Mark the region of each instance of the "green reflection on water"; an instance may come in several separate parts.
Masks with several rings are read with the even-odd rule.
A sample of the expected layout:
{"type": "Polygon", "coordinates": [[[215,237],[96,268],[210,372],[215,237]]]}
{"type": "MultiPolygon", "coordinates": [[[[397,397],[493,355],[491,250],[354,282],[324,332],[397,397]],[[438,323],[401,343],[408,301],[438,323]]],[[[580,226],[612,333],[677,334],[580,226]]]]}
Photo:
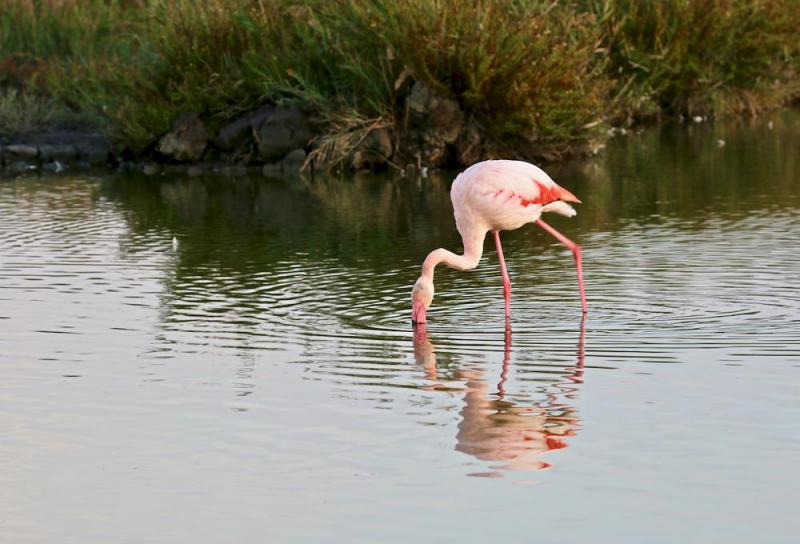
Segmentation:
{"type": "MultiPolygon", "coordinates": [[[[347,266],[386,269],[420,261],[430,249],[441,246],[458,249],[461,243],[454,227],[448,189],[455,172],[440,172],[427,179],[404,177],[398,174],[362,175],[343,179],[318,175],[271,179],[258,176],[227,178],[211,175],[197,178],[126,176],[105,182],[102,193],[131,211],[130,220],[134,233],[161,228],[175,233],[180,238],[181,268],[209,262],[234,270],[254,261],[264,265],[297,256],[309,260],[334,258],[347,266]]],[[[734,121],[713,125],[673,126],[615,137],[598,158],[545,167],[554,178],[582,198],[576,219],[557,220],[566,233],[577,237],[592,230],[610,231],[627,222],[656,223],[665,218],[680,220],[681,229],[701,228],[709,214],[725,219],[797,206],[800,169],[797,149],[798,116],[790,112],[755,121],[734,121]]],[[[530,226],[511,237],[538,235],[530,226]]]]}

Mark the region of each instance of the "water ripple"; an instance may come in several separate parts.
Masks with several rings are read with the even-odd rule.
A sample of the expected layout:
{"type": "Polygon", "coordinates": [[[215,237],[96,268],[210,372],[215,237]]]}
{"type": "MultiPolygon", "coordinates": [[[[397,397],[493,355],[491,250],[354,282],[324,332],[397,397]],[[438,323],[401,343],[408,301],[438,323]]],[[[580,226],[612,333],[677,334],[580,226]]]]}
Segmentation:
{"type": "MultiPolygon", "coordinates": [[[[10,339],[1,346],[10,356],[71,364],[59,376],[82,376],[83,367],[98,358],[136,357],[147,383],[170,382],[165,362],[211,356],[218,361],[264,355],[266,365],[273,355],[302,369],[305,380],[328,382],[338,395],[384,409],[401,392],[420,394],[406,409],[419,416],[417,402],[430,405],[420,423],[441,425],[442,414],[459,419],[453,396],[473,399],[491,418],[477,418],[463,449],[478,459],[507,456],[526,435],[536,444],[534,458],[563,441],[542,429],[563,425],[558,413],[569,412],[569,433],[581,428],[571,399],[584,368],[600,372],[647,364],[686,363],[712,351],[713,359],[734,365],[762,359],[800,359],[796,333],[800,317],[800,260],[795,241],[800,232],[797,208],[764,206],[745,214],[738,210],[696,216],[664,213],[623,217],[611,226],[605,218],[596,225],[553,221],[583,245],[589,316],[582,322],[571,254],[533,226],[503,235],[513,285],[511,339],[507,334],[498,266],[490,243],[480,267],[471,273],[437,270],[437,294],[423,341],[409,326],[409,292],[426,251],[440,245],[459,249],[448,214],[430,223],[406,223],[408,194],[393,202],[381,186],[374,194],[343,182],[313,184],[288,196],[265,182],[255,182],[259,213],[247,211],[252,199],[225,205],[244,214],[215,219],[209,210],[189,213],[184,223],[170,223],[163,209],[148,223],[148,207],[132,213],[133,204],[108,193],[108,183],[89,180],[20,180],[0,186],[0,316],[10,339]],[[497,420],[509,412],[521,417],[514,435],[495,436],[497,420]],[[348,212],[326,205],[329,191],[348,192],[348,212]],[[307,224],[287,216],[283,210],[310,206],[297,217],[315,217],[307,224]],[[485,450],[489,438],[508,445],[504,451],[485,450]],[[489,375],[499,369],[503,377],[494,385],[489,375]]],[[[448,209],[446,184],[429,187],[430,203],[448,209]]],[[[229,384],[242,398],[252,393],[251,372],[229,384]]],[[[169,189],[160,193],[168,201],[185,193],[169,189]]],[[[201,184],[185,195],[215,187],[201,184]]],[[[387,185],[398,194],[412,189],[387,185]]]]}

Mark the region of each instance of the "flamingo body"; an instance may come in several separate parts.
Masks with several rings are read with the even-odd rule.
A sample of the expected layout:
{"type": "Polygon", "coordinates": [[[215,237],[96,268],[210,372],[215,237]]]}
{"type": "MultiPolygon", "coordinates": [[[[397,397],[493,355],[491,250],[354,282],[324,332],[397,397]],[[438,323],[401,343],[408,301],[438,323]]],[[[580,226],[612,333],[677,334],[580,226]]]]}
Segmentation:
{"type": "Polygon", "coordinates": [[[503,275],[504,291],[506,303],[506,317],[510,317],[510,284],[500,243],[499,231],[514,230],[528,223],[536,223],[553,235],[573,251],[578,269],[580,294],[584,313],[586,308],[583,286],[580,248],[540,219],[543,212],[553,212],[570,217],[575,215],[575,211],[567,202],[581,202],[572,193],[560,186],[538,167],[523,161],[505,160],[490,160],[474,164],[458,175],[451,188],[451,197],[456,225],[464,244],[464,255],[457,255],[444,249],[433,250],[423,262],[422,273],[412,291],[412,321],[416,323],[426,322],[426,311],[433,299],[433,274],[436,265],[442,263],[458,270],[467,270],[477,267],[482,254],[484,238],[489,231],[493,232],[503,275]]]}
{"type": "Polygon", "coordinates": [[[484,236],[489,231],[513,230],[539,219],[545,206],[558,201],[565,202],[580,202],[573,194],[558,185],[542,170],[536,166],[522,161],[506,160],[491,160],[477,163],[458,175],[451,188],[451,195],[457,227],[462,236],[472,230],[482,231],[484,236]]]}

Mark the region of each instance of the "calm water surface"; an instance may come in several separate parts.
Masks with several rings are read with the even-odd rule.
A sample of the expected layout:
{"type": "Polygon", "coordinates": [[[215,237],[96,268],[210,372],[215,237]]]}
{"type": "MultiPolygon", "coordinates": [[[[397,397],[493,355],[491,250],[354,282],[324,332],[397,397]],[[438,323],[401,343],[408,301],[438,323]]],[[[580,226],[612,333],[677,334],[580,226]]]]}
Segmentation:
{"type": "Polygon", "coordinates": [[[426,329],[411,331],[408,294],[426,252],[440,246],[461,250],[447,193],[452,174],[423,180],[388,176],[345,179],[108,176],[6,177],[0,186],[0,542],[488,542],[796,542],[800,432],[800,114],[783,114],[751,123],[682,127],[618,137],[594,160],[549,168],[555,179],[583,198],[576,219],[553,217],[551,223],[583,246],[589,315],[583,324],[571,254],[533,225],[503,236],[514,288],[511,329],[505,328],[499,269],[491,242],[476,272],[437,272],[437,295],[426,329]]]}

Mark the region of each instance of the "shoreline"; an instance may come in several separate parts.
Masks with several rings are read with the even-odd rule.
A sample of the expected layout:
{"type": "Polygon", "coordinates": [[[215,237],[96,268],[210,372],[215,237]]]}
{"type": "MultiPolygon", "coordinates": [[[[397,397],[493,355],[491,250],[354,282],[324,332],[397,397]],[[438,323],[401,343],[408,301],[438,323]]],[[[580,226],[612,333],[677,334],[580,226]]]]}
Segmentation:
{"type": "MultiPolygon", "coordinates": [[[[30,134],[10,137],[0,137],[0,176],[37,172],[58,173],[73,171],[112,172],[116,171],[139,172],[151,176],[173,173],[191,177],[214,173],[230,176],[261,174],[267,176],[314,174],[317,170],[331,173],[331,169],[316,169],[304,147],[294,147],[272,143],[279,151],[270,162],[252,153],[242,160],[242,147],[224,149],[212,141],[204,141],[202,154],[180,160],[153,151],[136,156],[126,149],[115,145],[99,131],[53,127],[30,134]]],[[[631,133],[657,129],[669,124],[689,127],[701,124],[705,125],[725,120],[753,120],[752,116],[727,116],[722,119],[711,119],[698,116],[692,119],[670,119],[639,124],[631,128],[609,127],[602,137],[594,140],[591,145],[578,149],[574,148],[553,156],[541,155],[533,159],[523,159],[538,165],[564,164],[573,160],[601,155],[609,139],[631,133]]],[[[424,177],[436,171],[455,170],[469,165],[432,165],[416,162],[397,164],[385,159],[376,161],[373,154],[371,162],[365,161],[360,168],[346,169],[353,172],[365,172],[383,170],[395,170],[403,175],[415,173],[424,177]]],[[[188,142],[176,135],[187,135],[179,127],[164,136],[174,148],[185,150],[188,142]]],[[[790,104],[770,111],[777,112],[798,109],[796,105],[790,104]]],[[[493,158],[515,158],[519,157],[490,156],[478,159],[474,162],[493,158]]],[[[252,146],[254,142],[246,140],[240,141],[252,146]]],[[[341,174],[345,169],[340,168],[333,171],[341,174]]]]}

